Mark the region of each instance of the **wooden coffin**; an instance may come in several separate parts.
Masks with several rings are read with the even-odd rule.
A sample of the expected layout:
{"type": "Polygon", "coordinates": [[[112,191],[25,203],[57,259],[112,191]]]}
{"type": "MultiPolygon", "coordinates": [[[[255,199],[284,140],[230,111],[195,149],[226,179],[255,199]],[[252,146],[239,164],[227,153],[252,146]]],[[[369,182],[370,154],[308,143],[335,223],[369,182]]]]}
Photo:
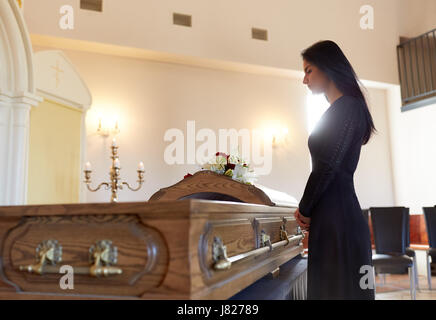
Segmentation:
{"type": "Polygon", "coordinates": [[[97,203],[85,204],[13,206],[0,207],[0,298],[63,298],[195,299],[227,299],[301,253],[303,249],[301,241],[303,237],[293,216],[294,208],[229,201],[194,199],[170,200],[151,200],[146,202],[97,203]],[[74,271],[74,289],[61,289],[62,266],[71,266],[74,271]]]}
{"type": "MultiPolygon", "coordinates": [[[[233,219],[226,221],[208,222],[209,241],[216,241],[223,244],[234,259],[256,251],[260,248],[265,249],[265,239],[269,239],[273,246],[279,248],[289,232],[294,234],[293,243],[287,245],[292,252],[290,256],[285,249],[277,255],[279,259],[285,256],[288,261],[285,269],[294,274],[298,274],[297,278],[289,277],[288,273],[279,274],[280,268],[271,266],[265,276],[233,297],[243,298],[276,297],[280,299],[287,295],[297,295],[301,297],[306,295],[305,272],[301,273],[301,267],[307,266],[307,261],[299,261],[304,250],[302,241],[307,233],[303,234],[293,216],[298,204],[297,200],[289,195],[259,184],[245,184],[209,170],[201,170],[192,175],[187,176],[177,183],[169,187],[163,188],[150,197],[149,201],[195,199],[211,200],[215,201],[258,204],[285,209],[284,214],[273,214],[266,216],[253,216],[247,220],[233,219]],[[258,289],[262,287],[273,288],[277,293],[264,294],[258,289]],[[292,289],[291,293],[277,285],[277,281],[282,282],[288,282],[287,287],[292,289]],[[250,245],[241,246],[242,243],[250,245]],[[294,262],[290,261],[293,257],[294,262]]],[[[261,262],[263,258],[259,257],[249,264],[251,265],[261,262]]],[[[280,260],[279,265],[287,260],[280,260]]]]}
{"type": "Polygon", "coordinates": [[[168,200],[196,199],[215,200],[262,204],[270,206],[277,206],[294,208],[298,207],[298,203],[296,199],[282,192],[271,189],[259,184],[255,184],[251,185],[238,182],[227,176],[219,174],[209,170],[201,170],[192,175],[185,178],[170,187],[162,188],[150,197],[149,201],[168,200]]]}

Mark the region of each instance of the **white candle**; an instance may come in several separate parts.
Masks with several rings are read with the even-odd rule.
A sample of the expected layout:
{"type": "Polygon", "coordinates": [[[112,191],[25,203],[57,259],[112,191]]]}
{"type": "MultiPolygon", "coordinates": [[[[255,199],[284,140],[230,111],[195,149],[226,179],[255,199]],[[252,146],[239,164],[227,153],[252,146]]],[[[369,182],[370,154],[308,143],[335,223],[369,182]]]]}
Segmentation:
{"type": "Polygon", "coordinates": [[[87,171],[91,171],[91,165],[89,161],[87,163],[86,161],[85,167],[86,172],[87,171]]]}
{"type": "Polygon", "coordinates": [[[117,139],[113,138],[112,143],[112,147],[116,147],[117,145],[116,144],[116,140],[117,139]]]}
{"type": "Polygon", "coordinates": [[[138,171],[144,171],[144,165],[142,161],[140,163],[139,161],[138,167],[138,171]]]}
{"type": "Polygon", "coordinates": [[[116,168],[120,168],[120,162],[118,158],[116,160],[115,158],[114,164],[115,169],[116,168]]]}

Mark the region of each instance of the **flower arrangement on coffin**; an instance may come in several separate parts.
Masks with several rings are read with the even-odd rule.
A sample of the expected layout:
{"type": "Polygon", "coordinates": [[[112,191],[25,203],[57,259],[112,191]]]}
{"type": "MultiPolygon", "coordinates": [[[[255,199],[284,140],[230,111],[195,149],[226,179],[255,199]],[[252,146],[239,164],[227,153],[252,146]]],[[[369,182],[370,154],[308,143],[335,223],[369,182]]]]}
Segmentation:
{"type": "MultiPolygon", "coordinates": [[[[253,184],[256,179],[257,181],[257,176],[252,167],[237,154],[228,154],[221,152],[216,152],[215,157],[208,162],[202,165],[200,170],[209,170],[221,174],[228,176],[237,181],[247,184],[253,184]]],[[[186,178],[193,175],[189,173],[183,177],[186,178]]]]}

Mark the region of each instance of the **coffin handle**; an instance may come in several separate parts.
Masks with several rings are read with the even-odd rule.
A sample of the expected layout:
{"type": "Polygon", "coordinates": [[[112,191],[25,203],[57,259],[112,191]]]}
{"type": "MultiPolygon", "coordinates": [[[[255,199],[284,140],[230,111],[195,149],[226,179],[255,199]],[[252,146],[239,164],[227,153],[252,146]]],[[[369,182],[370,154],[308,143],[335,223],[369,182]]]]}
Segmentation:
{"type": "MultiPolygon", "coordinates": [[[[117,263],[117,247],[113,245],[111,240],[98,240],[89,250],[89,261],[91,265],[89,268],[81,267],[73,268],[75,274],[82,274],[89,275],[93,277],[116,275],[122,274],[122,268],[112,266],[117,263]]],[[[52,273],[59,273],[59,267],[53,266],[62,261],[62,248],[57,240],[45,240],[38,245],[36,249],[37,256],[37,260],[36,264],[24,266],[19,266],[19,270],[40,275],[52,273]]]]}
{"type": "Polygon", "coordinates": [[[49,239],[51,240],[45,240],[39,244],[36,249],[36,260],[37,260],[36,264],[28,265],[26,266],[20,265],[19,268],[20,271],[26,271],[30,273],[33,273],[41,275],[45,272],[46,266],[50,264],[53,265],[62,261],[62,247],[57,240],[49,239]]]}
{"type": "MultiPolygon", "coordinates": [[[[243,260],[249,257],[256,256],[273,250],[276,248],[285,246],[291,242],[298,241],[299,245],[301,245],[301,242],[305,235],[301,233],[296,233],[298,234],[292,236],[288,236],[282,240],[271,244],[270,237],[263,237],[263,246],[259,248],[243,253],[234,256],[228,257],[227,254],[226,246],[224,246],[222,241],[219,237],[215,237],[212,250],[213,260],[214,260],[213,269],[217,270],[221,270],[230,269],[232,263],[243,260]]],[[[280,233],[283,235],[285,233],[280,233]]]]}
{"type": "Polygon", "coordinates": [[[89,269],[89,275],[94,277],[122,274],[122,270],[123,269],[111,266],[117,263],[117,256],[118,254],[117,247],[113,245],[111,240],[98,240],[89,250],[89,260],[92,265],[89,269]]]}

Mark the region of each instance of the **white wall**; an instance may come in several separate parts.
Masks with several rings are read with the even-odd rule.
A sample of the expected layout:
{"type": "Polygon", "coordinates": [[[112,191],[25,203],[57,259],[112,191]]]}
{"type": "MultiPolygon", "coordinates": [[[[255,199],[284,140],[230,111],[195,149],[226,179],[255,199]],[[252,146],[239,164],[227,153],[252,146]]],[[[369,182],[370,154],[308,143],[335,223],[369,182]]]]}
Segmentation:
{"type": "Polygon", "coordinates": [[[355,173],[355,187],[358,198],[362,208],[367,208],[371,206],[391,206],[395,205],[392,165],[392,159],[390,147],[391,135],[390,137],[389,118],[387,103],[387,90],[374,88],[369,90],[367,99],[368,105],[373,118],[374,125],[377,130],[368,143],[362,147],[359,164],[355,173]]]}
{"type": "Polygon", "coordinates": [[[398,0],[399,16],[399,31],[402,36],[407,37],[415,37],[426,32],[436,28],[436,1],[432,0],[398,0]]]}
{"type": "Polygon", "coordinates": [[[436,190],[434,184],[436,180],[436,128],[434,122],[436,118],[436,104],[423,107],[404,112],[398,112],[396,106],[400,103],[399,92],[398,88],[394,88],[388,93],[393,104],[389,106],[389,115],[390,121],[391,135],[396,138],[391,140],[393,159],[393,169],[395,180],[395,195],[396,203],[410,208],[411,212],[417,214],[422,213],[422,206],[434,206],[436,203],[436,190]]]}

